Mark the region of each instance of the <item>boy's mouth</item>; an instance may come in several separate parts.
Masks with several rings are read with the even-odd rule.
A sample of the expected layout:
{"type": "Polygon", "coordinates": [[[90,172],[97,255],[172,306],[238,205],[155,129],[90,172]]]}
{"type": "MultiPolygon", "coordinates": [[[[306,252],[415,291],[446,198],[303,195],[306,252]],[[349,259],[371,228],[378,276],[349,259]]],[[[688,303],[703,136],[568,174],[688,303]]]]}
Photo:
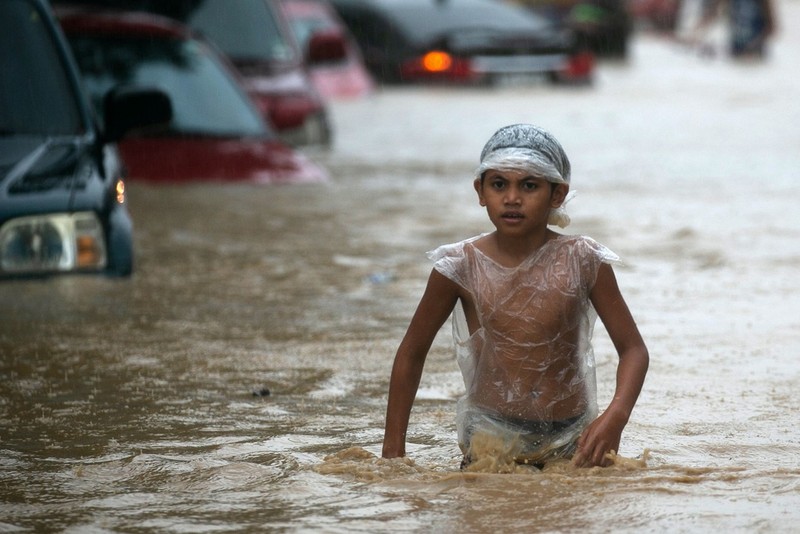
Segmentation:
{"type": "Polygon", "coordinates": [[[502,213],[502,218],[505,220],[515,221],[523,219],[524,217],[522,213],[515,211],[510,211],[502,213]]]}

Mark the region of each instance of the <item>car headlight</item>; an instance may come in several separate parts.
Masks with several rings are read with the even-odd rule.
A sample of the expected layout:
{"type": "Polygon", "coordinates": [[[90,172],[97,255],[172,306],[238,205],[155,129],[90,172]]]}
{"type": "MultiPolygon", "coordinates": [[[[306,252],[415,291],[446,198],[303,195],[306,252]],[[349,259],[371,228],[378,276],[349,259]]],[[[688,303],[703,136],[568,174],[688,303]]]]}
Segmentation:
{"type": "Polygon", "coordinates": [[[106,265],[107,257],[102,225],[95,214],[90,211],[71,214],[54,214],[23,217],[10,220],[0,228],[0,271],[11,273],[29,273],[53,271],[66,271],[90,269],[103,269],[106,265]]]}

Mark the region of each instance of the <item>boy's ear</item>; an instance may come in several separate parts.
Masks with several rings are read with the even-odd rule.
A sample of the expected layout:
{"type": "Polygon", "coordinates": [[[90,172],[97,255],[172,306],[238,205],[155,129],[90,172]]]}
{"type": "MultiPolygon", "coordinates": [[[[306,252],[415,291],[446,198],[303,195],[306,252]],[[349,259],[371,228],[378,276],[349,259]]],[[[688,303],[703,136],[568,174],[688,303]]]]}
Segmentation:
{"type": "Polygon", "coordinates": [[[563,203],[569,191],[569,184],[557,184],[552,193],[551,198],[551,207],[556,208],[560,207],[563,203]]]}
{"type": "Polygon", "coordinates": [[[483,186],[482,181],[480,178],[476,178],[473,183],[475,189],[478,195],[478,197],[480,205],[485,207],[486,204],[483,196],[482,191],[483,186]]]}

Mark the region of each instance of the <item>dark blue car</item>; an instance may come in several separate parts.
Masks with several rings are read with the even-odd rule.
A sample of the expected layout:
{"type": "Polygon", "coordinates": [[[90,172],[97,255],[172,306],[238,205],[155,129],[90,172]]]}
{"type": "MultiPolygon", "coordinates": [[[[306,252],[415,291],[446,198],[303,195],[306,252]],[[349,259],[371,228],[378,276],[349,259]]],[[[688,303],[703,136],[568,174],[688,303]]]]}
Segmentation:
{"type": "Polygon", "coordinates": [[[0,278],[70,272],[101,272],[121,276],[129,275],[133,268],[132,222],[127,209],[121,162],[114,144],[127,130],[151,124],[169,121],[172,112],[168,98],[157,91],[121,87],[105,99],[105,131],[99,130],[87,97],[83,92],[69,48],[51,14],[49,4],[42,0],[1,0],[0,5],[0,181],[0,278]]]}
{"type": "Polygon", "coordinates": [[[496,0],[330,0],[332,4],[359,44],[366,66],[381,83],[442,83],[472,85],[502,83],[507,80],[547,80],[558,83],[591,85],[594,71],[594,55],[581,44],[571,30],[562,24],[555,23],[528,10],[496,0]]]}

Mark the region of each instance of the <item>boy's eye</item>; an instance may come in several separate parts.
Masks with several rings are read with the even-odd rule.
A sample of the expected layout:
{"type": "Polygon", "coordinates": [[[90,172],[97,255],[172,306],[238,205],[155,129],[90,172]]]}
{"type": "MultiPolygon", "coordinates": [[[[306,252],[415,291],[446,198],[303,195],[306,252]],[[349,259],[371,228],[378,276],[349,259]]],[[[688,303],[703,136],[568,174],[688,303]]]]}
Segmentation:
{"type": "Polygon", "coordinates": [[[491,186],[495,189],[501,189],[505,186],[505,182],[501,180],[494,180],[491,182],[491,186]]]}
{"type": "Polygon", "coordinates": [[[527,191],[531,191],[536,189],[539,185],[535,182],[530,181],[532,182],[524,182],[522,185],[522,189],[527,191]]]}

